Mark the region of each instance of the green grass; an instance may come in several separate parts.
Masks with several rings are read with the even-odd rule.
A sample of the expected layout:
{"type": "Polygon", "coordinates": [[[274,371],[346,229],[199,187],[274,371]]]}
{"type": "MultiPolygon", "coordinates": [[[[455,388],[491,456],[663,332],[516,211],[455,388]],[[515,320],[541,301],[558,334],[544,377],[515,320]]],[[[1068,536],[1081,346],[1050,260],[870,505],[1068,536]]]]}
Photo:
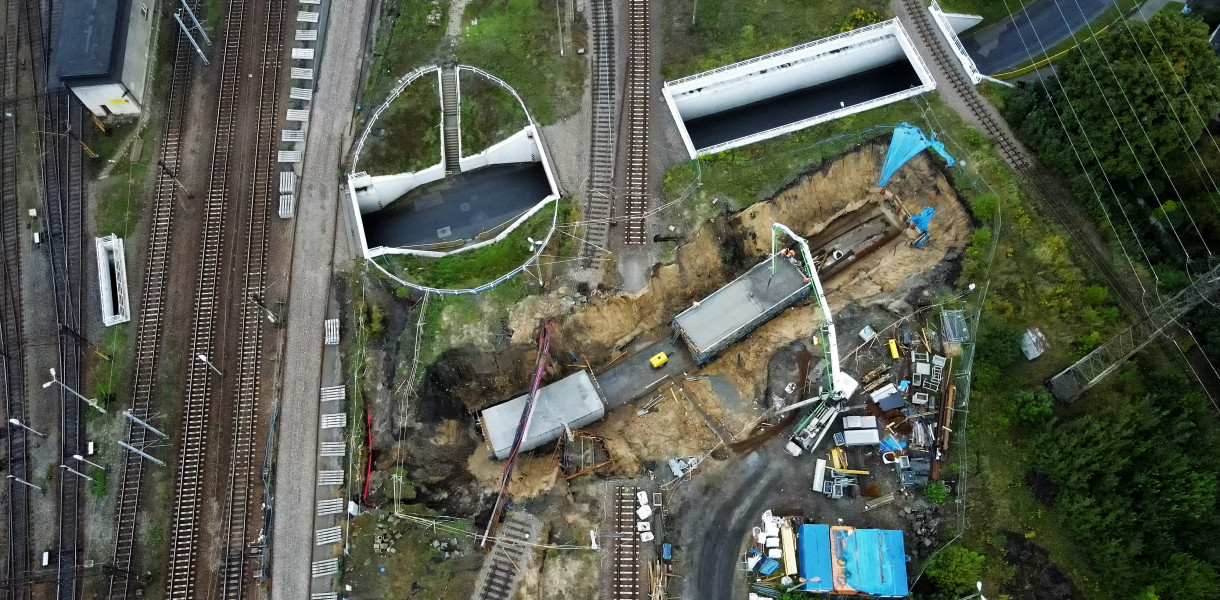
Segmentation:
{"type": "Polygon", "coordinates": [[[418,0],[391,1],[383,3],[373,51],[373,59],[362,96],[362,109],[367,111],[383,102],[387,94],[399,78],[414,69],[428,63],[444,36],[448,18],[449,0],[424,1],[418,0]],[[430,24],[430,14],[434,22],[430,24]]]}
{"type": "MultiPolygon", "coordinates": [[[[389,598],[410,599],[460,598],[469,596],[472,592],[478,564],[473,560],[465,532],[469,525],[466,521],[455,521],[445,525],[456,530],[444,530],[433,533],[419,525],[401,522],[392,524],[382,521],[392,531],[402,535],[394,544],[395,553],[380,554],[372,548],[379,518],[377,514],[369,512],[352,519],[349,543],[350,553],[345,562],[344,584],[352,586],[345,597],[357,600],[389,598]],[[448,540],[457,538],[465,556],[448,558],[431,544],[434,539],[448,540]]],[[[432,516],[431,511],[412,505],[404,508],[410,513],[432,516]]]]}
{"type": "Polygon", "coordinates": [[[1018,11],[1025,5],[1029,4],[1035,0],[937,0],[944,12],[968,14],[981,16],[985,19],[975,28],[981,28],[1005,19],[1011,14],[1018,11]]]}
{"type": "Polygon", "coordinates": [[[511,93],[499,85],[478,74],[463,69],[460,73],[460,87],[461,99],[460,106],[462,155],[469,156],[476,154],[518,132],[528,124],[524,109],[511,93]]]}
{"type": "Polygon", "coordinates": [[[586,75],[586,57],[570,52],[560,57],[560,39],[556,29],[556,7],[552,0],[471,0],[465,10],[463,21],[463,39],[455,50],[459,62],[482,68],[507,82],[522,96],[529,111],[541,125],[550,125],[579,111],[586,75]],[[476,19],[477,25],[469,25],[476,19]]]}
{"type": "Polygon", "coordinates": [[[87,474],[94,479],[89,485],[90,494],[95,499],[103,499],[107,496],[108,488],[107,473],[104,469],[90,468],[87,474]]]}
{"type": "Polygon", "coordinates": [[[425,74],[411,83],[395,98],[372,126],[372,130],[365,143],[356,170],[364,171],[372,175],[386,175],[418,171],[438,164],[441,160],[440,126],[441,120],[441,109],[438,84],[434,74],[425,74]]]}
{"type": "Polygon", "coordinates": [[[439,258],[432,258],[409,255],[385,255],[375,259],[383,268],[406,281],[437,288],[450,289],[472,288],[489,282],[522,265],[531,256],[527,236],[539,240],[544,239],[551,226],[554,213],[551,207],[544,207],[514,230],[502,241],[473,250],[439,258]]]}
{"type": "Polygon", "coordinates": [[[99,358],[93,362],[93,395],[102,406],[106,406],[117,398],[117,389],[123,380],[123,376],[130,369],[130,347],[128,343],[130,328],[130,323],[123,323],[106,328],[98,347],[100,351],[105,353],[109,357],[109,361],[99,358]]]}
{"type": "Polygon", "coordinates": [[[661,62],[662,76],[666,79],[673,79],[728,64],[888,18],[890,13],[884,0],[752,0],[745,2],[734,0],[670,0],[658,3],[663,39],[661,62]]]}
{"type": "Polygon", "coordinates": [[[133,162],[124,157],[119,159],[109,177],[98,184],[98,201],[95,210],[95,230],[98,236],[103,236],[113,233],[126,240],[131,236],[140,220],[145,199],[148,194],[149,173],[150,165],[147,159],[141,162],[133,162]]]}

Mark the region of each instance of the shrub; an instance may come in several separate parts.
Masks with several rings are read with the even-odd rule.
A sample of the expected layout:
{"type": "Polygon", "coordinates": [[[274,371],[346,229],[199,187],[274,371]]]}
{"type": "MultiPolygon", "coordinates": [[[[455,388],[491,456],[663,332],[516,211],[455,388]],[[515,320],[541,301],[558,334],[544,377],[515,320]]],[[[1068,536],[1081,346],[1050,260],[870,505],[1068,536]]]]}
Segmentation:
{"type": "Polygon", "coordinates": [[[976,582],[979,581],[985,559],[983,555],[959,546],[950,546],[934,557],[927,566],[926,572],[931,581],[937,585],[942,591],[955,594],[965,593],[974,590],[976,582]]]}
{"type": "Polygon", "coordinates": [[[1006,397],[1006,411],[1011,418],[1024,425],[1031,427],[1041,426],[1049,420],[1053,413],[1053,397],[1046,391],[1020,390],[1006,397]]]}
{"type": "Polygon", "coordinates": [[[930,501],[936,504],[943,504],[948,498],[949,493],[948,488],[944,482],[940,481],[933,481],[928,484],[925,490],[925,497],[930,501]]]}

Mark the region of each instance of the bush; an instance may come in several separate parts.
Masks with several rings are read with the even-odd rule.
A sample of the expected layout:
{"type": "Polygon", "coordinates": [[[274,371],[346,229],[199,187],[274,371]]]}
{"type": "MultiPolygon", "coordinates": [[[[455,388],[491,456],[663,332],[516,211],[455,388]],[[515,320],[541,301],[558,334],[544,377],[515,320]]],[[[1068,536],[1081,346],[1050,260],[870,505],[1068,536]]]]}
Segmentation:
{"type": "Polygon", "coordinates": [[[925,490],[925,497],[930,501],[936,504],[942,504],[948,499],[949,491],[947,485],[941,481],[933,481],[928,484],[925,490]]]}
{"type": "Polygon", "coordinates": [[[1048,422],[1053,413],[1053,398],[1049,392],[1043,391],[1019,390],[1007,397],[1005,409],[1009,417],[1028,427],[1038,427],[1048,422]]]}
{"type": "Polygon", "coordinates": [[[976,219],[986,224],[991,224],[995,216],[995,211],[999,201],[998,196],[994,194],[985,194],[976,198],[970,202],[970,207],[972,212],[976,219]]]}
{"type": "Polygon", "coordinates": [[[980,578],[984,562],[984,556],[960,546],[950,546],[934,557],[927,566],[926,572],[930,580],[941,590],[948,593],[957,594],[965,593],[975,590],[976,583],[980,578]]]}

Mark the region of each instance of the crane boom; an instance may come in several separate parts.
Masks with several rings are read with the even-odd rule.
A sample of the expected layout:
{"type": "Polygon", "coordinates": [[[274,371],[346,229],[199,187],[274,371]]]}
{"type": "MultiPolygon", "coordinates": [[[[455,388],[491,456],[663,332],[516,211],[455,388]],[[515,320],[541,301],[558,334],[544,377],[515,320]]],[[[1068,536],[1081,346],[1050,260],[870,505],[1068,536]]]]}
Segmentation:
{"type": "Polygon", "coordinates": [[[859,384],[852,378],[841,372],[836,335],[832,314],[821,282],[816,270],[814,261],[807,240],[782,223],[772,223],[772,271],[775,271],[778,251],[776,232],[781,232],[796,241],[800,247],[802,256],[807,267],[809,282],[817,298],[822,316],[826,350],[829,366],[829,375],[827,382],[830,397],[837,400],[844,400],[853,395],[859,384]]]}

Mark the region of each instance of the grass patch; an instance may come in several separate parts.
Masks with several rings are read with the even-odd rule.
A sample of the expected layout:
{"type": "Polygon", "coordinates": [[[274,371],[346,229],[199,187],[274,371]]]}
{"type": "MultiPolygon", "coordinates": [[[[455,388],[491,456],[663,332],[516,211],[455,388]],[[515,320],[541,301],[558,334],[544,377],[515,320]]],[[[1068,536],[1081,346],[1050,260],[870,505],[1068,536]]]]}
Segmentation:
{"type": "MultiPolygon", "coordinates": [[[[432,532],[420,526],[399,520],[393,523],[374,513],[365,513],[351,520],[349,555],[343,581],[351,589],[343,595],[353,600],[392,598],[414,599],[465,598],[473,591],[480,556],[475,556],[465,533],[469,526],[468,521],[460,520],[446,523],[445,530],[432,532]],[[382,554],[372,548],[380,525],[385,527],[384,532],[400,537],[393,542],[395,552],[382,554]],[[434,541],[443,542],[445,550],[432,545],[434,541]],[[451,543],[455,538],[458,542],[455,549],[451,543]]],[[[435,515],[420,506],[405,506],[405,512],[427,516],[435,515]]]]}
{"type": "Polygon", "coordinates": [[[487,283],[524,264],[531,254],[527,237],[539,240],[545,238],[551,226],[554,213],[550,207],[544,207],[528,219],[499,242],[473,250],[439,258],[432,258],[410,255],[384,255],[375,259],[379,265],[406,281],[437,288],[450,289],[472,288],[487,283]]]}
{"type": "Polygon", "coordinates": [[[405,88],[399,96],[394,99],[374,124],[361,152],[360,164],[355,167],[372,175],[386,175],[418,171],[438,164],[441,160],[440,133],[441,121],[441,108],[438,83],[434,74],[428,74],[418,78],[405,88]]]}
{"type": "Polygon", "coordinates": [[[98,184],[97,203],[95,210],[95,231],[98,236],[104,236],[112,233],[126,240],[131,236],[143,213],[143,207],[147,196],[150,165],[148,161],[133,162],[124,156],[117,161],[110,177],[98,184]]]}
{"type": "Polygon", "coordinates": [[[735,62],[885,19],[891,16],[887,3],[882,0],[819,0],[815,3],[790,0],[752,0],[748,2],[733,0],[670,0],[659,4],[663,35],[661,71],[664,79],[673,79],[735,62]]]}
{"type": "Polygon", "coordinates": [[[505,139],[528,125],[528,121],[521,105],[508,90],[480,75],[462,69],[459,73],[460,83],[461,152],[465,156],[474,155],[505,139]]]}
{"type": "Polygon", "coordinates": [[[976,28],[984,27],[1007,18],[1010,14],[1020,11],[1025,5],[1030,4],[1034,0],[1007,0],[1003,1],[989,0],[938,0],[938,3],[944,12],[951,13],[958,13],[982,16],[984,20],[976,28]]]}
{"type": "Polygon", "coordinates": [[[90,494],[95,499],[100,500],[105,498],[108,491],[107,471],[103,469],[91,468],[88,475],[93,478],[89,485],[90,494]]]}
{"type": "Polygon", "coordinates": [[[552,124],[579,111],[583,93],[587,64],[587,58],[570,52],[565,56],[560,55],[560,38],[556,30],[556,5],[551,0],[471,0],[465,10],[463,21],[463,39],[455,50],[459,61],[485,69],[508,83],[520,94],[536,120],[543,125],[552,124]]]}
{"type": "Polygon", "coordinates": [[[398,79],[410,71],[426,63],[442,40],[447,26],[449,0],[397,0],[383,3],[373,51],[373,59],[362,96],[362,107],[372,107],[380,104],[398,79]]]}
{"type": "Polygon", "coordinates": [[[106,328],[97,349],[106,354],[110,360],[103,359],[94,362],[93,377],[93,395],[102,406],[109,406],[117,397],[117,388],[123,381],[123,377],[130,369],[130,346],[128,342],[131,323],[122,323],[106,328]]]}

